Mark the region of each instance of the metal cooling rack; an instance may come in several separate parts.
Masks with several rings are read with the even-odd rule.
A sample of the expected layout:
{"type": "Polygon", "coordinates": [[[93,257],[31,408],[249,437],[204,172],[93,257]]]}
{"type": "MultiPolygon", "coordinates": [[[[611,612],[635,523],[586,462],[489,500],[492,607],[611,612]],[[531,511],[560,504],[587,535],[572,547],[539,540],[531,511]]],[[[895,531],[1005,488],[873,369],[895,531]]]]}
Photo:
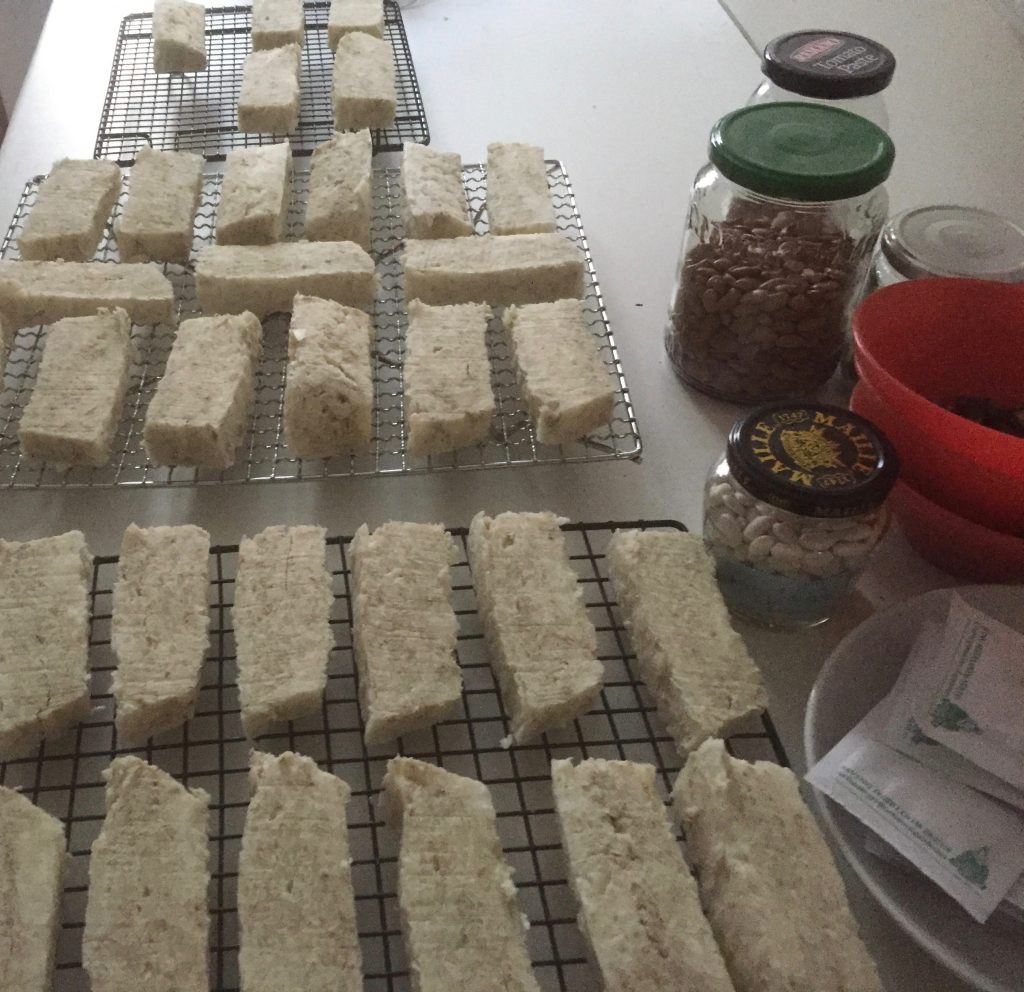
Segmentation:
{"type": "MultiPolygon", "coordinates": [[[[153,71],[152,13],[133,14],[122,20],[93,157],[114,159],[122,165],[132,165],[140,147],[147,143],[160,150],[188,150],[221,160],[230,149],[280,140],[269,134],[246,134],[238,130],[237,107],[244,60],[251,51],[251,6],[230,6],[206,10],[207,70],[185,74],[158,74],[153,71]]],[[[307,154],[333,134],[332,80],[334,56],[327,44],[328,0],[305,0],[305,33],[300,76],[300,123],[290,137],[294,153],[307,154]]],[[[384,0],[384,39],[392,43],[395,59],[397,102],[395,123],[390,127],[373,131],[374,151],[398,151],[406,142],[427,144],[431,138],[399,4],[392,0],[384,0]]]]}
{"type": "MultiPolygon", "coordinates": [[[[104,467],[63,469],[22,457],[17,438],[19,420],[30,396],[45,338],[45,327],[21,330],[8,360],[0,402],[0,487],[45,488],[156,485],[195,485],[441,471],[640,458],[641,442],[628,390],[568,176],[560,162],[548,162],[548,180],[560,232],[582,248],[586,257],[586,314],[596,345],[618,388],[612,423],[585,439],[560,445],[539,445],[519,389],[510,347],[498,314],[492,318],[487,334],[496,409],[488,442],[443,455],[415,458],[406,453],[402,377],[406,317],[400,251],[404,241],[404,198],[398,170],[379,170],[374,173],[372,243],[380,287],[374,315],[376,338],[374,357],[375,419],[374,441],[368,451],[324,460],[301,460],[287,446],[281,429],[287,358],[288,317],[276,316],[264,322],[264,346],[251,421],[234,467],[225,471],[151,466],[141,440],[145,414],[173,343],[174,327],[133,327],[138,357],[130,372],[130,386],[109,463],[104,467]]],[[[213,242],[221,176],[206,176],[192,253],[213,242]]],[[[476,233],[487,232],[485,167],[471,164],[462,171],[476,233]]],[[[181,318],[198,313],[192,267],[168,264],[162,267],[173,283],[181,318]]],[[[18,258],[17,240],[36,198],[40,178],[28,183],[0,251],[3,258],[18,258]]],[[[301,237],[308,187],[308,172],[294,173],[287,238],[301,237]]],[[[112,263],[119,259],[116,243],[108,231],[95,258],[112,263]]],[[[114,213],[115,224],[125,201],[125,191],[114,213]]]]}
{"type": "MultiPolygon", "coordinates": [[[[399,751],[487,783],[494,801],[505,856],[514,868],[521,908],[531,922],[527,945],[543,992],[588,992],[600,986],[576,922],[577,906],[569,889],[550,788],[550,762],[557,757],[597,757],[653,763],[658,769],[659,789],[667,796],[681,763],[635,667],[635,658],[607,575],[604,553],[613,530],[628,527],[685,529],[678,522],[639,522],[564,525],[569,551],[597,637],[606,678],[598,706],[569,727],[547,734],[537,743],[505,749],[500,745],[511,726],[485,652],[466,552],[466,529],[452,531],[460,552],[451,573],[454,605],[459,621],[458,657],[464,680],[463,706],[449,721],[401,739],[399,751]]],[[[211,552],[211,638],[195,717],[185,727],[132,750],[118,746],[110,684],[116,662],[110,648],[111,597],[117,558],[96,558],[92,586],[91,659],[92,717],[67,739],[42,745],[37,757],[0,764],[0,784],[21,788],[30,799],[65,822],[71,861],[63,903],[63,928],[56,953],[60,992],[84,992],[88,987],[80,956],[91,845],[103,825],[103,771],[116,755],[134,753],[163,768],[189,787],[203,787],[211,796],[210,974],[213,992],[238,992],[236,887],[238,856],[248,800],[248,743],[242,734],[235,676],[235,650],[231,616],[237,547],[217,547],[211,552]]],[[[336,636],[322,712],[259,740],[259,748],[278,753],[288,748],[308,755],[352,788],[348,819],[355,894],[367,992],[406,992],[410,989],[396,891],[396,836],[380,819],[375,802],[392,748],[364,746],[357,677],[352,658],[349,537],[328,541],[328,559],[335,587],[331,621],[336,636]]],[[[789,763],[768,715],[728,738],[729,751],[744,758],[789,763]]]]}

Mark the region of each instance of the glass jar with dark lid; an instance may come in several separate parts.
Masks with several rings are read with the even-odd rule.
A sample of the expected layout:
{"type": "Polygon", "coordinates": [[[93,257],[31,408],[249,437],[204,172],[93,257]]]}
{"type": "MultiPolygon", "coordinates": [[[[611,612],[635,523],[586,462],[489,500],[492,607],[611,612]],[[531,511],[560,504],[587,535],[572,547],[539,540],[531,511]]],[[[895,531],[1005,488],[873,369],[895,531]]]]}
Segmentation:
{"type": "Polygon", "coordinates": [[[816,403],[787,402],[763,407],[736,421],[730,432],[726,451],[712,468],[705,487],[704,539],[716,562],[719,585],[733,612],[775,627],[813,626],[828,619],[834,606],[864,568],[890,522],[886,500],[899,472],[898,458],[885,436],[867,420],[842,408],[816,403]]]}
{"type": "Polygon", "coordinates": [[[826,103],[859,114],[887,131],[889,123],[884,94],[894,75],[896,63],[895,56],[887,47],[866,37],[846,32],[815,29],[792,32],[779,36],[768,43],[763,51],[762,70],[764,78],[749,100],[748,105],[770,102],[801,100],[826,103]]]}

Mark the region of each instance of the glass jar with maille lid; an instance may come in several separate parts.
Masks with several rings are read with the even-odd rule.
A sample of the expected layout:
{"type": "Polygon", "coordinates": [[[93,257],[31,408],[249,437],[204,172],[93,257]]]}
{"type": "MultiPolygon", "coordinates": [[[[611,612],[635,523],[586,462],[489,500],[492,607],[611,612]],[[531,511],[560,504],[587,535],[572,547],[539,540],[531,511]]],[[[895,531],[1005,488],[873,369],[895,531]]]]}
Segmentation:
{"type": "Polygon", "coordinates": [[[775,627],[799,628],[824,622],[865,565],[887,528],[890,516],[885,502],[899,472],[897,455],[884,435],[867,420],[842,408],[814,403],[788,402],[761,407],[736,422],[730,431],[726,452],[714,465],[706,482],[704,505],[704,540],[716,563],[717,581],[733,613],[775,627]]]}
{"type": "Polygon", "coordinates": [[[808,394],[830,377],[840,356],[849,311],[862,286],[889,203],[883,185],[895,159],[892,141],[879,127],[847,111],[805,103],[775,103],[744,108],[724,116],[712,129],[708,164],[699,171],[694,183],[664,342],[674,369],[685,382],[719,398],[747,404],[808,394]]]}

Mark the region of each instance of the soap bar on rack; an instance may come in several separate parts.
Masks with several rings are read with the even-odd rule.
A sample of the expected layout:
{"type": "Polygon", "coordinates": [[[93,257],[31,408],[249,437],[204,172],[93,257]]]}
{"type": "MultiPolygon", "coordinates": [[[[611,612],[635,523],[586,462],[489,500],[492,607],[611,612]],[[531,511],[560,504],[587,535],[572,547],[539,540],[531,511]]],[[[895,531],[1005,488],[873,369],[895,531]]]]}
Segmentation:
{"type": "Polygon", "coordinates": [[[462,699],[462,678],[455,654],[458,625],[453,609],[450,577],[451,539],[441,525],[390,521],[371,533],[365,524],[358,529],[349,550],[354,590],[353,631],[354,655],[359,674],[360,702],[367,746],[375,746],[444,720],[462,699]]]}
{"type": "Polygon", "coordinates": [[[459,154],[435,151],[424,145],[408,143],[403,148],[402,177],[406,208],[406,236],[415,239],[450,238],[473,235],[474,231],[468,216],[466,193],[462,182],[461,161],[459,154]]]}
{"type": "Polygon", "coordinates": [[[129,371],[132,358],[131,323],[125,310],[102,310],[92,317],[66,318],[51,326],[46,333],[43,353],[32,392],[18,427],[18,435],[23,453],[31,458],[67,466],[99,466],[107,464],[129,383],[129,371]]]}
{"type": "Polygon", "coordinates": [[[255,395],[256,370],[261,351],[262,326],[254,315],[248,314],[195,318],[183,322],[178,329],[166,367],[146,414],[143,436],[149,460],[158,465],[186,465],[217,469],[229,468],[235,462],[236,450],[244,437],[255,395]]]}
{"type": "Polygon", "coordinates": [[[238,866],[238,913],[241,935],[238,962],[241,985],[247,992],[280,992],[301,987],[302,992],[363,992],[362,961],[357,928],[350,855],[346,826],[346,808],[351,794],[349,786],[337,776],[319,770],[313,760],[288,751],[278,756],[253,750],[250,760],[252,795],[247,811],[238,866]]]}
{"type": "Polygon", "coordinates": [[[187,264],[192,247],[195,215],[199,205],[203,175],[203,157],[192,153],[156,151],[147,145],[140,149],[130,173],[128,199],[116,226],[116,235],[121,262],[162,261],[187,264]]]}
{"type": "Polygon", "coordinates": [[[216,237],[218,244],[255,245],[280,241],[284,234],[288,206],[292,168],[292,157],[289,143],[285,141],[274,144],[232,150],[227,155],[217,214],[216,237]]]}
{"type": "Polygon", "coordinates": [[[525,941],[526,920],[519,905],[511,871],[503,856],[494,806],[485,784],[412,758],[395,757],[389,762],[383,785],[385,820],[402,835],[398,860],[398,889],[409,966],[418,977],[418,992],[539,992],[525,941]]]}
{"type": "Polygon", "coordinates": [[[535,234],[502,236],[486,235],[476,237],[407,241],[404,259],[406,300],[417,299],[433,305],[476,302],[497,305],[536,303],[582,297],[584,290],[584,254],[575,244],[558,234],[535,234]]]}
{"type": "Polygon", "coordinates": [[[0,606],[0,730],[0,762],[26,756],[45,739],[56,737],[89,715],[88,660],[89,630],[89,588],[93,562],[81,532],[71,531],[62,535],[20,543],[0,540],[0,587],[8,592],[0,606]]]}
{"type": "Polygon", "coordinates": [[[112,690],[116,705],[116,724],[119,740],[138,743],[181,725],[192,716],[199,688],[200,675],[208,643],[208,616],[210,534],[195,525],[142,528],[130,523],[123,536],[113,594],[111,642],[117,661],[112,690]]]}
{"type": "Polygon", "coordinates": [[[295,44],[301,47],[304,39],[304,21],[303,0],[252,0],[252,46],[255,51],[279,48],[295,44]]]}
{"type": "Polygon", "coordinates": [[[383,34],[384,15],[382,0],[332,0],[328,17],[328,42],[330,49],[335,51],[343,35],[352,32],[364,32],[380,39],[383,34]]]}
{"type": "Polygon", "coordinates": [[[491,234],[504,235],[554,232],[555,218],[547,180],[547,174],[542,147],[518,143],[493,143],[488,146],[486,203],[491,234]]]}
{"type": "Polygon", "coordinates": [[[368,249],[371,238],[372,170],[372,139],[368,129],[350,133],[340,132],[316,148],[312,153],[308,200],[305,221],[305,237],[311,241],[352,241],[368,249]]]}
{"type": "Polygon", "coordinates": [[[413,299],[408,305],[409,325],[406,333],[403,382],[405,414],[408,431],[407,450],[410,455],[421,456],[446,452],[484,441],[489,434],[495,407],[486,340],[489,308],[481,304],[466,304],[435,308],[413,299]]]}
{"type": "Polygon", "coordinates": [[[300,101],[299,70],[302,50],[298,44],[293,43],[283,47],[254,51],[246,57],[237,111],[240,130],[245,133],[289,134],[298,126],[300,101]]]}
{"type": "Polygon", "coordinates": [[[353,242],[303,242],[299,241],[263,246],[211,246],[200,252],[196,267],[197,292],[201,308],[207,313],[241,313],[247,310],[261,317],[280,312],[290,312],[297,294],[313,296],[368,310],[373,306],[376,293],[375,263],[363,248],[353,242]]]}
{"type": "Polygon", "coordinates": [[[336,130],[389,127],[394,123],[397,102],[393,48],[389,43],[364,32],[351,32],[343,36],[338,43],[333,72],[333,91],[334,125],[336,130]]]}
{"type": "Polygon", "coordinates": [[[613,416],[616,380],[600,357],[598,343],[586,322],[581,301],[576,299],[508,308],[504,314],[504,324],[512,345],[512,352],[526,405],[535,424],[537,440],[545,445],[573,441],[609,423],[613,416]]]}
{"type": "Polygon", "coordinates": [[[121,174],[116,162],[65,159],[56,163],[51,172],[40,185],[36,201],[30,212],[17,242],[22,259],[37,261],[61,259],[65,261],[85,262],[93,257],[109,217],[121,191],[121,174]]]}
{"type": "Polygon", "coordinates": [[[485,638],[505,705],[511,714],[513,742],[526,743],[547,730],[570,722],[592,708],[602,688],[603,668],[596,656],[596,635],[585,608],[581,588],[568,558],[565,540],[556,517],[550,513],[503,513],[493,518],[477,513],[470,526],[468,550],[485,638]]]}
{"type": "Polygon", "coordinates": [[[82,962],[90,978],[92,992],[116,992],[143,987],[154,992],[208,992],[208,948],[209,915],[206,899],[209,881],[207,828],[209,796],[203,789],[187,789],[166,772],[132,755],[115,758],[106,773],[106,814],[100,834],[93,843],[89,863],[89,886],[82,943],[82,962]]]}
{"type": "Polygon", "coordinates": [[[241,541],[234,602],[234,619],[242,727],[250,740],[269,733],[273,725],[318,711],[327,681],[327,662],[334,638],[330,624],[331,576],[326,564],[325,529],[311,526],[274,526],[241,541]]]}
{"type": "Polygon", "coordinates": [[[287,443],[301,458],[328,458],[346,451],[364,448],[370,443],[373,431],[374,384],[371,352],[375,335],[372,323],[365,312],[327,300],[299,295],[295,298],[289,333],[288,360],[284,402],[284,430],[287,443]]]}
{"type": "Polygon", "coordinates": [[[205,25],[205,8],[203,4],[184,0],[155,0],[153,16],[153,70],[157,73],[181,73],[201,71],[206,68],[205,25]]]}

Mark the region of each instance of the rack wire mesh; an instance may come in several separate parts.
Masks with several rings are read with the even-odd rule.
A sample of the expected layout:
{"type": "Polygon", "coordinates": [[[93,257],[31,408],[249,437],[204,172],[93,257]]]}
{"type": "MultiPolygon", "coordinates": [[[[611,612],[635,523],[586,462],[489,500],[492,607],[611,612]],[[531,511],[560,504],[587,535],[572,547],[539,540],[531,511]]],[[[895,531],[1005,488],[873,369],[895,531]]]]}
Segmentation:
{"type": "MultiPolygon", "coordinates": [[[[148,143],[158,150],[191,150],[212,159],[222,159],[230,149],[278,141],[285,136],[243,133],[238,129],[237,108],[244,60],[251,51],[251,7],[242,5],[206,9],[207,68],[203,72],[183,74],[158,74],[153,71],[152,13],[129,14],[121,23],[93,157],[113,159],[126,166],[133,163],[141,146],[148,143]]],[[[305,39],[300,74],[300,111],[298,128],[289,136],[295,154],[307,154],[333,134],[332,79],[334,56],[327,44],[327,20],[330,0],[305,0],[305,39]]],[[[429,128],[400,8],[396,0],[384,0],[384,37],[394,50],[397,99],[395,122],[390,128],[373,130],[374,151],[399,151],[405,142],[429,144],[429,128]]]]}
{"type": "MultiPolygon", "coordinates": [[[[368,450],[323,460],[301,460],[286,446],[282,426],[287,360],[288,317],[278,315],[264,322],[263,356],[257,373],[256,400],[235,467],[223,471],[180,467],[157,467],[148,462],[142,439],[144,417],[174,340],[173,326],[134,327],[132,333],[137,357],[130,372],[130,385],[114,441],[112,458],[105,467],[65,468],[24,458],[17,439],[19,421],[32,391],[46,336],[43,326],[21,330],[10,353],[0,399],[0,487],[35,488],[196,485],[442,471],[639,458],[641,441],[627,386],[568,174],[558,161],[547,163],[548,179],[559,231],[582,249],[586,260],[585,313],[598,350],[617,388],[613,419],[606,427],[577,442],[545,446],[538,442],[519,387],[510,346],[497,310],[486,332],[496,410],[487,442],[448,454],[415,458],[406,452],[402,371],[407,320],[400,253],[404,240],[404,196],[398,170],[378,170],[374,172],[371,252],[376,261],[380,289],[373,316],[376,332],[373,365],[375,398],[373,442],[368,450]]],[[[214,241],[221,176],[209,175],[205,180],[194,236],[193,254],[214,241]]],[[[462,172],[476,233],[487,232],[485,166],[469,165],[462,172]]],[[[193,266],[166,264],[162,267],[173,284],[180,316],[185,319],[198,313],[193,266]]],[[[0,251],[0,258],[18,258],[18,237],[37,197],[40,178],[28,183],[0,251]]],[[[310,173],[294,172],[287,238],[301,237],[310,173]]],[[[108,229],[95,258],[113,264],[119,259],[116,241],[108,229]]],[[[126,200],[129,178],[112,218],[115,225],[126,200]]]]}
{"type": "MultiPolygon", "coordinates": [[[[494,801],[505,856],[513,867],[521,906],[531,923],[527,944],[543,992],[587,992],[600,986],[577,925],[550,789],[550,762],[561,757],[627,759],[656,765],[660,791],[666,796],[681,762],[642,681],[605,567],[606,543],[614,530],[625,527],[686,529],[672,521],[564,525],[569,552],[597,638],[606,678],[599,702],[590,713],[532,744],[502,748],[511,725],[484,648],[466,550],[466,530],[452,530],[459,553],[451,573],[454,605],[459,621],[458,657],[464,680],[464,697],[457,713],[436,727],[402,737],[397,750],[487,783],[494,801]]],[[[111,597],[117,558],[96,558],[91,593],[91,717],[64,740],[44,743],[35,756],[0,765],[0,784],[17,788],[65,824],[71,863],[63,900],[63,926],[56,954],[60,992],[84,992],[89,986],[80,962],[90,849],[103,823],[103,771],[117,755],[133,753],[164,769],[189,787],[202,787],[211,795],[210,973],[213,992],[238,992],[236,890],[238,855],[248,800],[248,744],[240,726],[231,610],[238,548],[224,546],[211,550],[211,639],[195,716],[187,725],[136,748],[123,748],[116,737],[110,686],[115,663],[110,646],[111,597]]],[[[368,992],[406,992],[410,989],[396,894],[397,838],[381,819],[375,800],[393,747],[365,747],[358,698],[358,677],[352,660],[349,537],[327,542],[334,594],[331,622],[336,636],[322,711],[259,740],[258,747],[278,754],[287,748],[313,757],[322,768],[342,777],[353,790],[348,823],[358,923],[368,992]]],[[[768,714],[729,737],[728,748],[740,757],[788,763],[768,714]]]]}

